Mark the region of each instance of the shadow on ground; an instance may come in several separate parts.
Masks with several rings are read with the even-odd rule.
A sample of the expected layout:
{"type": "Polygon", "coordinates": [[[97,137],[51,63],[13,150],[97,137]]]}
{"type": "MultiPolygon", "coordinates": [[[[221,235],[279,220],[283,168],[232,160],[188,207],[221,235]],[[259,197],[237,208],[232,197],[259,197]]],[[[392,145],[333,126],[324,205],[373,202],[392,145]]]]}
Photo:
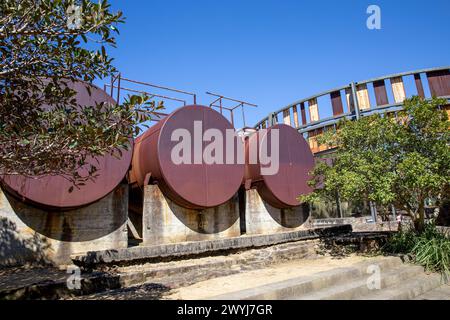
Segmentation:
{"type": "Polygon", "coordinates": [[[89,295],[70,298],[76,300],[159,300],[163,298],[171,289],[168,287],[160,284],[152,283],[131,287],[117,289],[89,295]]]}
{"type": "Polygon", "coordinates": [[[46,253],[50,246],[50,244],[38,234],[36,232],[28,237],[20,236],[19,232],[15,223],[6,218],[0,218],[0,268],[27,264],[31,262],[36,265],[46,265],[50,263],[46,257],[46,253]]]}

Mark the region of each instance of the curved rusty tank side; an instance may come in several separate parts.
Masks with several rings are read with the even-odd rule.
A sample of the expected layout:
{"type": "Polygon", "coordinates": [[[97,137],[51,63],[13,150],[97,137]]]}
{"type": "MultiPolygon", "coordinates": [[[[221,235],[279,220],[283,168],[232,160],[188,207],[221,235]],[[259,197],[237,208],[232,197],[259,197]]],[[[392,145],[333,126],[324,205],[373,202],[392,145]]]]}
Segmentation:
{"type": "MultiPolygon", "coordinates": [[[[111,155],[106,155],[98,158],[98,162],[95,162],[99,176],[93,181],[87,181],[85,185],[79,188],[73,188],[73,192],[69,192],[72,185],[66,178],[59,176],[44,176],[37,178],[32,178],[21,176],[3,176],[0,182],[6,191],[12,195],[29,203],[40,207],[61,210],[68,210],[84,206],[92,203],[102,198],[114,190],[125,177],[130,166],[133,146],[134,142],[130,138],[131,147],[126,150],[122,150],[122,157],[119,159],[111,155]]],[[[76,100],[79,105],[95,105],[95,103],[106,102],[116,104],[115,100],[104,91],[94,85],[90,85],[91,95],[86,88],[87,83],[80,81],[67,84],[70,88],[76,91],[76,100]]],[[[84,176],[87,172],[82,169],[78,172],[84,176]]]]}
{"type": "Polygon", "coordinates": [[[302,204],[296,199],[301,195],[311,192],[311,188],[306,184],[310,178],[308,174],[313,168],[314,164],[314,158],[307,142],[299,132],[290,126],[283,124],[278,124],[263,131],[259,130],[246,139],[246,160],[245,180],[252,180],[252,185],[256,187],[262,199],[272,206],[280,209],[293,207],[302,204]],[[249,163],[250,144],[262,145],[267,142],[269,156],[271,153],[271,142],[272,136],[271,132],[274,128],[279,130],[279,169],[277,173],[272,175],[261,175],[261,165],[259,155],[256,163],[249,163]]]}
{"type": "MultiPolygon", "coordinates": [[[[205,164],[202,158],[201,164],[194,164],[194,144],[200,139],[194,136],[194,121],[201,121],[203,132],[209,129],[216,129],[220,131],[225,139],[227,129],[234,130],[230,122],[219,113],[208,107],[197,105],[191,105],[177,109],[148,130],[142,135],[136,139],[130,176],[140,186],[149,183],[157,183],[165,195],[180,206],[192,209],[203,209],[217,206],[223,204],[234,196],[241,185],[244,174],[244,164],[238,164],[235,160],[233,164],[222,163],[205,164]],[[181,140],[172,141],[171,136],[176,129],[186,130],[194,140],[191,144],[191,159],[190,163],[177,164],[172,161],[171,152],[175,145],[179,144],[181,140]]],[[[238,146],[242,148],[242,141],[235,136],[235,155],[238,146]]],[[[203,150],[210,142],[200,141],[203,150]]],[[[224,142],[223,147],[223,156],[226,157],[226,147],[224,142]]]]}

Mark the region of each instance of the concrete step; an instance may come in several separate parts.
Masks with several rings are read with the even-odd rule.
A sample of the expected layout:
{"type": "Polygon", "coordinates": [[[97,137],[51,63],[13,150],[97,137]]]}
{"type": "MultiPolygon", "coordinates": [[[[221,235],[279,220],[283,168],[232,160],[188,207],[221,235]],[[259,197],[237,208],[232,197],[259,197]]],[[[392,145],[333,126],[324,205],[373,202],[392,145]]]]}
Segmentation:
{"type": "Polygon", "coordinates": [[[254,299],[252,300],[279,299],[289,299],[293,297],[305,296],[333,286],[337,286],[351,282],[364,276],[368,276],[368,267],[375,264],[379,266],[381,270],[387,270],[399,268],[404,264],[399,257],[378,257],[369,259],[363,262],[357,263],[349,267],[341,268],[337,268],[330,270],[316,273],[309,276],[304,276],[279,282],[272,283],[258,287],[234,292],[209,298],[210,299],[239,300],[254,299]]]}
{"type": "Polygon", "coordinates": [[[84,254],[76,254],[71,256],[73,263],[88,270],[98,268],[104,266],[138,264],[159,261],[163,259],[170,260],[190,259],[194,256],[199,257],[207,255],[215,255],[239,251],[244,251],[256,248],[261,248],[298,241],[310,240],[333,236],[345,233],[352,233],[351,225],[341,225],[339,226],[327,227],[260,235],[248,235],[232,238],[177,243],[148,246],[140,246],[121,249],[88,252],[84,254]]]}
{"type": "Polygon", "coordinates": [[[373,274],[367,273],[360,278],[353,281],[344,283],[340,285],[328,287],[313,293],[309,293],[305,295],[295,296],[288,298],[291,300],[345,300],[358,299],[375,291],[384,290],[387,288],[400,284],[404,281],[417,276],[423,273],[423,268],[419,266],[400,265],[402,266],[391,269],[384,268],[380,270],[380,289],[369,288],[368,281],[373,274]]]}
{"type": "Polygon", "coordinates": [[[450,282],[439,287],[425,293],[414,298],[414,300],[450,300],[450,282]]]}
{"type": "Polygon", "coordinates": [[[423,273],[414,278],[394,286],[385,289],[378,292],[373,292],[361,298],[367,300],[408,300],[413,299],[417,297],[441,286],[442,284],[442,279],[441,275],[437,274],[429,274],[423,273]]]}
{"type": "Polygon", "coordinates": [[[273,264],[296,259],[301,259],[310,258],[313,253],[313,248],[317,241],[305,241],[290,244],[279,249],[276,247],[248,251],[241,254],[237,254],[228,256],[219,256],[175,262],[152,264],[151,263],[138,266],[119,268],[116,272],[120,278],[121,286],[126,287],[147,283],[170,283],[172,287],[176,287],[209,279],[215,277],[224,276],[243,271],[258,269],[273,264]],[[184,280],[177,283],[178,280],[184,280]],[[185,279],[189,279],[188,283],[185,279]]]}

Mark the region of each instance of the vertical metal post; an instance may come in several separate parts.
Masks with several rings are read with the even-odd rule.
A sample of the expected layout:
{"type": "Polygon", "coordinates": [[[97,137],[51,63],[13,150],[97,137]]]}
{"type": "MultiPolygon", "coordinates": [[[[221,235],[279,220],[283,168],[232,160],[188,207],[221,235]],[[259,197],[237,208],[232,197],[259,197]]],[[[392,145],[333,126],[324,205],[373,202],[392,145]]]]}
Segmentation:
{"type": "Polygon", "coordinates": [[[114,75],[111,75],[110,91],[110,96],[113,97],[114,81],[114,75]]]}
{"type": "Polygon", "coordinates": [[[391,207],[393,218],[394,223],[397,219],[397,217],[396,210],[394,205],[391,205],[391,207]]]}
{"type": "Polygon", "coordinates": [[[118,82],[117,89],[117,98],[116,100],[119,105],[120,105],[120,94],[121,78],[121,74],[119,73],[117,78],[118,82]]]}
{"type": "Polygon", "coordinates": [[[223,111],[222,106],[223,108],[222,103],[222,98],[219,99],[220,105],[220,113],[223,114],[223,111]]]}
{"type": "Polygon", "coordinates": [[[268,117],[268,126],[270,127],[275,125],[276,124],[275,121],[275,115],[274,113],[270,113],[268,117]]]}
{"type": "Polygon", "coordinates": [[[230,110],[231,118],[231,123],[234,127],[234,123],[233,110],[230,110]]]}
{"type": "Polygon", "coordinates": [[[369,205],[370,209],[373,222],[376,223],[377,221],[377,212],[375,204],[371,201],[370,200],[369,205]]]}
{"type": "Polygon", "coordinates": [[[242,116],[243,120],[243,127],[246,127],[245,115],[244,111],[244,107],[243,103],[239,104],[241,105],[242,116]]]}
{"type": "Polygon", "coordinates": [[[194,101],[194,105],[197,104],[196,94],[194,94],[193,97],[194,101]]]}
{"type": "Polygon", "coordinates": [[[340,197],[339,192],[336,192],[336,201],[338,216],[339,218],[343,218],[342,210],[341,205],[340,197]]]}
{"type": "Polygon", "coordinates": [[[351,84],[352,95],[355,112],[356,117],[357,121],[360,117],[359,102],[358,104],[357,94],[356,85],[353,81],[351,84]]]}

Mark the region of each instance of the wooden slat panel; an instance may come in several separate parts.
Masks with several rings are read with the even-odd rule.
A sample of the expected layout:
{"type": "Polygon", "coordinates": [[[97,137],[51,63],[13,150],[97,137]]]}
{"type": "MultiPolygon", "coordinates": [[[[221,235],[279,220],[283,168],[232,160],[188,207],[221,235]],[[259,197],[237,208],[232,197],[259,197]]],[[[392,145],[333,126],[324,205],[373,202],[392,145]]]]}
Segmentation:
{"type": "Polygon", "coordinates": [[[305,104],[302,102],[300,105],[301,115],[302,121],[302,125],[306,125],[307,123],[307,119],[306,115],[305,104]]]}
{"type": "Polygon", "coordinates": [[[335,116],[343,114],[343,107],[341,95],[340,91],[335,91],[330,94],[332,106],[333,114],[335,116]]]}
{"type": "Polygon", "coordinates": [[[415,74],[414,76],[416,88],[417,88],[418,95],[423,98],[425,98],[425,95],[423,86],[420,74],[415,74]]]}
{"type": "Polygon", "coordinates": [[[438,71],[432,72],[427,73],[427,76],[431,94],[434,96],[450,96],[450,73],[447,69],[442,71],[438,71]]]}
{"type": "Polygon", "coordinates": [[[319,118],[317,99],[315,98],[308,101],[310,117],[310,121],[312,122],[320,120],[319,119],[319,118]]]}
{"type": "Polygon", "coordinates": [[[449,119],[450,119],[450,104],[448,105],[446,105],[443,107],[446,112],[449,119]]]}
{"type": "Polygon", "coordinates": [[[346,88],[348,89],[345,89],[346,98],[347,106],[349,112],[353,112],[355,108],[354,109],[354,104],[352,92],[351,88],[346,88]]]}
{"type": "Polygon", "coordinates": [[[368,92],[366,84],[362,84],[357,86],[357,93],[358,105],[360,110],[365,110],[370,109],[370,101],[368,92]]]}
{"type": "Polygon", "coordinates": [[[287,110],[283,110],[283,123],[287,125],[291,126],[290,109],[285,109],[287,110]]]}
{"type": "Polygon", "coordinates": [[[310,148],[313,153],[316,153],[320,151],[319,148],[319,146],[317,140],[317,133],[313,131],[308,133],[308,141],[310,148]]]}
{"type": "Polygon", "coordinates": [[[299,119],[298,114],[297,107],[296,105],[292,107],[293,111],[293,115],[295,128],[298,128],[299,126],[299,119]]]}
{"type": "Polygon", "coordinates": [[[313,153],[315,153],[326,150],[327,149],[326,145],[319,145],[318,141],[317,140],[319,136],[323,134],[323,129],[318,129],[308,133],[308,141],[310,148],[313,153]]]}
{"type": "Polygon", "coordinates": [[[402,77],[395,77],[390,79],[391,81],[391,85],[395,102],[397,103],[401,103],[405,100],[406,96],[405,90],[402,77]]]}
{"type": "Polygon", "coordinates": [[[377,106],[380,106],[389,104],[389,102],[386,89],[385,82],[384,80],[381,80],[373,82],[373,85],[375,94],[376,102],[377,106]]]}

